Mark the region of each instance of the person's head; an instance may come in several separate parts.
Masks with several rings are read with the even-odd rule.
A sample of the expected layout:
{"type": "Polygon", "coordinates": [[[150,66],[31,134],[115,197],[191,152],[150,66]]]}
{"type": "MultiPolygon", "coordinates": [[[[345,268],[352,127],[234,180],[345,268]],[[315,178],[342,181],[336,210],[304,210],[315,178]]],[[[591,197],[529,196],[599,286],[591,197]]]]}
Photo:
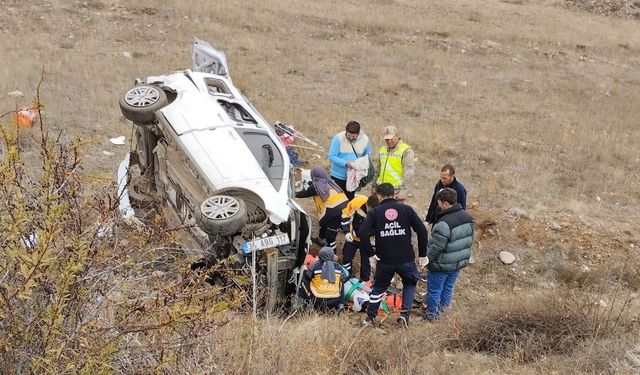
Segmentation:
{"type": "Polygon", "coordinates": [[[443,188],[436,193],[435,199],[437,200],[438,206],[442,209],[446,209],[456,204],[457,202],[457,193],[454,189],[448,188],[443,188]]]}
{"type": "Polygon", "coordinates": [[[360,131],[361,125],[356,121],[350,121],[346,124],[345,133],[345,134],[348,140],[352,142],[356,140],[360,133],[360,131]]]}
{"type": "Polygon", "coordinates": [[[325,261],[333,261],[335,255],[334,250],[330,247],[324,247],[319,250],[318,255],[320,260],[325,261]]]}
{"type": "Polygon", "coordinates": [[[310,172],[310,176],[312,180],[312,181],[316,179],[328,179],[327,173],[326,173],[325,169],[321,166],[317,166],[313,168],[312,168],[310,172]]]}
{"type": "Polygon", "coordinates": [[[364,209],[364,211],[367,212],[372,209],[379,205],[379,199],[377,195],[375,194],[371,195],[370,195],[367,200],[364,209]]]}
{"type": "Polygon", "coordinates": [[[392,148],[396,146],[400,140],[397,128],[394,126],[389,125],[384,128],[384,140],[388,148],[392,148]]]}
{"type": "Polygon", "coordinates": [[[284,135],[283,124],[281,121],[276,121],[274,124],[274,128],[277,135],[279,136],[284,135]]]}
{"type": "Polygon", "coordinates": [[[383,200],[385,199],[394,197],[395,193],[395,189],[393,185],[389,183],[383,183],[379,185],[378,185],[376,189],[376,193],[378,196],[379,200],[383,200]]]}
{"type": "Polygon", "coordinates": [[[453,166],[449,164],[445,164],[441,169],[440,174],[440,180],[443,184],[445,186],[449,186],[454,181],[455,175],[455,170],[453,166]]]}

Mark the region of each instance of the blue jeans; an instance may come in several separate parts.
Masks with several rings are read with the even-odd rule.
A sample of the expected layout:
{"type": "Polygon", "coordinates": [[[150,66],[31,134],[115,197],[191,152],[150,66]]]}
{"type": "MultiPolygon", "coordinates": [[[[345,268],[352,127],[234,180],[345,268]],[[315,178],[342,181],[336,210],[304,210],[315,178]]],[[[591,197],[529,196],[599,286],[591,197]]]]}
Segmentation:
{"type": "Polygon", "coordinates": [[[286,150],[290,160],[290,163],[295,167],[300,167],[304,166],[304,162],[300,160],[297,151],[292,147],[287,147],[286,150]]]}
{"type": "Polygon", "coordinates": [[[427,319],[435,319],[445,310],[450,307],[452,299],[454,287],[459,274],[459,270],[448,272],[437,272],[429,270],[427,274],[427,294],[425,298],[425,301],[427,305],[427,319]]]}
{"type": "Polygon", "coordinates": [[[398,274],[401,278],[403,284],[402,297],[402,314],[407,316],[413,304],[417,282],[420,276],[414,261],[402,264],[389,264],[379,261],[376,268],[375,277],[370,297],[367,313],[368,319],[374,319],[377,315],[379,307],[383,298],[384,294],[389,286],[394,275],[398,274]]]}

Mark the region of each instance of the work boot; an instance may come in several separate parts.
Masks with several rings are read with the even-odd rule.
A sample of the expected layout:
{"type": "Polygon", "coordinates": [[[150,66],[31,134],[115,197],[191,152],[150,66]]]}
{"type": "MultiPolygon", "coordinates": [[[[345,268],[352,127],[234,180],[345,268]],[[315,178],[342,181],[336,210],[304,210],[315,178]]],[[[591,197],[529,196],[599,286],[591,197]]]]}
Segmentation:
{"type": "Polygon", "coordinates": [[[312,237],[311,240],[314,243],[322,247],[326,246],[327,244],[327,243],[326,239],[319,237],[312,237]]]}
{"type": "Polygon", "coordinates": [[[427,321],[430,322],[435,322],[438,318],[438,316],[430,316],[426,307],[426,306],[420,311],[420,315],[422,319],[427,321]]]}

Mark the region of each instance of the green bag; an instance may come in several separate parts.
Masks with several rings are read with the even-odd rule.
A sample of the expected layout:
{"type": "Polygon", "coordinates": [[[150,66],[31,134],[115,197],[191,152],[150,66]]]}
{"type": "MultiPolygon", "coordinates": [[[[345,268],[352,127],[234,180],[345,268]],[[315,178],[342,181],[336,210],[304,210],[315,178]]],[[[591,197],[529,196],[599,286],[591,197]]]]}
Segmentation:
{"type": "Polygon", "coordinates": [[[368,170],[367,175],[361,178],[359,182],[359,186],[357,190],[361,189],[374,180],[375,176],[375,168],[370,156],[368,157],[369,161],[369,166],[368,170]]]}
{"type": "MultiPolygon", "coordinates": [[[[372,182],[375,177],[375,167],[373,163],[370,155],[368,155],[369,166],[368,170],[367,175],[361,178],[359,182],[358,188],[354,191],[359,191],[365,186],[371,182],[372,182]]],[[[357,158],[363,157],[359,155],[358,155],[352,143],[351,145],[352,149],[357,158]]]]}

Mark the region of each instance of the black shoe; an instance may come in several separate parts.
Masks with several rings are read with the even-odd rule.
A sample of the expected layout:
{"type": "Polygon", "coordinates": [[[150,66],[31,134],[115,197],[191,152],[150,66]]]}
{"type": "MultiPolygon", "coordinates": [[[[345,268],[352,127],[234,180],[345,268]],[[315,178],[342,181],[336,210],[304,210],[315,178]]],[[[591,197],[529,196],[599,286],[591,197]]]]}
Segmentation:
{"type": "Polygon", "coordinates": [[[327,245],[327,241],[323,238],[319,237],[312,237],[311,240],[314,243],[322,247],[323,247],[327,245]]]}
{"type": "Polygon", "coordinates": [[[409,325],[409,316],[407,315],[401,315],[397,318],[396,322],[401,326],[399,327],[407,329],[409,325]]]}
{"type": "Polygon", "coordinates": [[[420,312],[420,316],[421,316],[423,320],[425,320],[429,322],[434,322],[438,319],[437,315],[436,317],[430,317],[428,314],[427,310],[425,309],[420,312]]]}

